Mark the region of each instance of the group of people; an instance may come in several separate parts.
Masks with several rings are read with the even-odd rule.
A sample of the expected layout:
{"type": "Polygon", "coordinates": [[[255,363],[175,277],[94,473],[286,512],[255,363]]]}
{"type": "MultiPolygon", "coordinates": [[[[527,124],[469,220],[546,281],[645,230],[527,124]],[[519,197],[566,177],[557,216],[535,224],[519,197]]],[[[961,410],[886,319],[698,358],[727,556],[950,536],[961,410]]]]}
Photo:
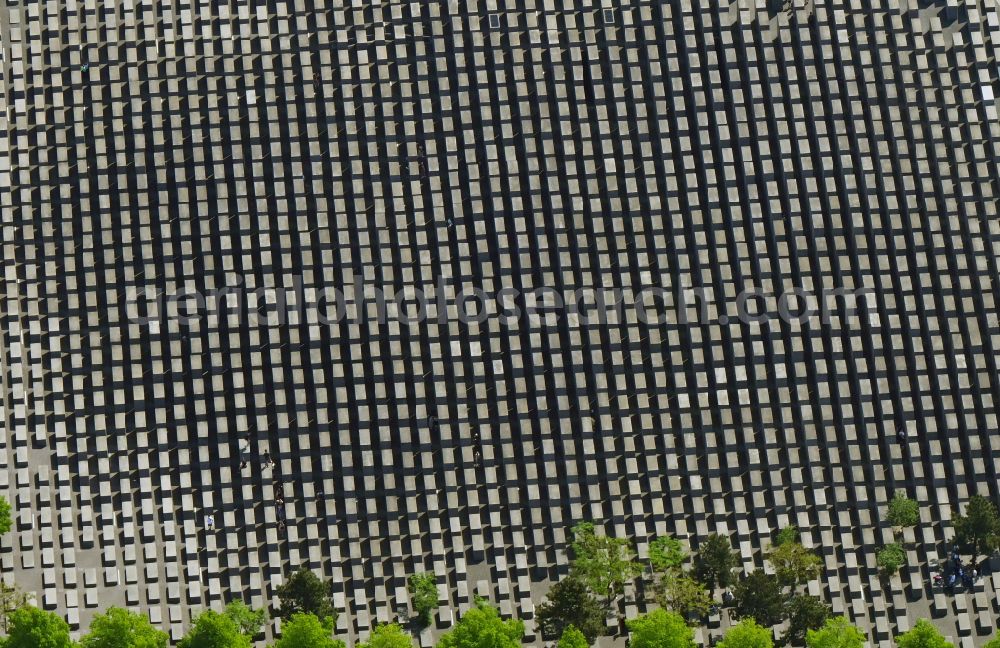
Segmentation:
{"type": "MultiPolygon", "coordinates": [[[[273,485],[275,493],[275,504],[279,530],[285,530],[287,518],[283,496],[283,486],[280,480],[276,478],[273,485]]],[[[248,468],[250,464],[252,442],[249,437],[240,438],[240,471],[248,468]]],[[[262,457],[261,466],[262,470],[269,470],[275,467],[276,463],[271,456],[269,451],[265,451],[262,457]]],[[[215,520],[213,515],[207,515],[205,519],[205,528],[212,531],[215,527],[215,520]]]]}
{"type": "Polygon", "coordinates": [[[480,447],[481,445],[481,439],[480,434],[478,430],[473,430],[473,443],[474,441],[473,455],[474,461],[476,468],[480,468],[482,461],[482,455],[480,447]]]}
{"type": "MultiPolygon", "coordinates": [[[[474,466],[478,469],[482,467],[482,461],[481,436],[479,430],[474,428],[472,432],[473,448],[473,456],[474,466]]],[[[431,430],[435,432],[440,432],[440,424],[434,415],[430,415],[427,420],[428,425],[431,430]]]]}
{"type": "MultiPolygon", "coordinates": [[[[417,144],[417,156],[416,160],[417,168],[417,179],[423,179],[428,169],[426,152],[422,144],[417,144]]],[[[397,151],[403,149],[401,159],[404,169],[407,168],[409,161],[409,157],[402,144],[397,144],[397,151]]]]}
{"type": "MultiPolygon", "coordinates": [[[[262,469],[265,470],[271,469],[276,465],[268,451],[265,451],[262,463],[262,469]]],[[[242,451],[243,455],[241,459],[240,469],[245,470],[249,465],[249,444],[242,451]]]]}
{"type": "MultiPolygon", "coordinates": [[[[283,484],[279,478],[275,478],[273,484],[273,489],[275,493],[275,497],[274,501],[276,512],[278,529],[282,531],[286,528],[287,516],[283,494],[283,484]]],[[[274,469],[276,462],[272,458],[269,451],[265,451],[262,458],[262,470],[274,469]]]]}
{"type": "Polygon", "coordinates": [[[972,565],[965,565],[962,560],[957,548],[953,546],[950,558],[947,562],[945,567],[942,571],[934,573],[933,580],[934,586],[944,586],[948,588],[954,588],[956,584],[961,583],[965,588],[969,589],[973,588],[979,577],[979,571],[972,565]]]}
{"type": "MultiPolygon", "coordinates": [[[[276,509],[277,523],[279,530],[285,530],[287,522],[287,514],[283,497],[283,489],[281,481],[276,478],[273,485],[275,494],[274,502],[276,509]]],[[[250,465],[252,444],[249,436],[240,439],[240,471],[246,470],[250,465]]],[[[477,468],[481,467],[482,463],[481,436],[478,430],[473,430],[473,437],[474,444],[473,453],[474,463],[477,468]]],[[[273,469],[276,465],[269,452],[265,451],[262,457],[261,470],[273,469]]],[[[428,419],[428,426],[435,431],[439,431],[440,425],[435,416],[431,415],[428,419]]],[[[206,528],[210,530],[214,528],[214,518],[211,514],[205,518],[206,528]]]]}
{"type": "Polygon", "coordinates": [[[275,503],[276,513],[278,521],[277,525],[279,530],[284,531],[286,527],[287,520],[287,516],[283,494],[283,484],[279,479],[275,479],[273,486],[275,494],[275,503]]]}
{"type": "MultiPolygon", "coordinates": [[[[252,445],[249,437],[240,438],[240,446],[241,460],[240,467],[241,471],[246,469],[249,465],[251,453],[250,451],[252,445]]],[[[276,464],[271,457],[269,451],[265,451],[262,460],[262,468],[265,470],[273,468],[276,464]]]]}

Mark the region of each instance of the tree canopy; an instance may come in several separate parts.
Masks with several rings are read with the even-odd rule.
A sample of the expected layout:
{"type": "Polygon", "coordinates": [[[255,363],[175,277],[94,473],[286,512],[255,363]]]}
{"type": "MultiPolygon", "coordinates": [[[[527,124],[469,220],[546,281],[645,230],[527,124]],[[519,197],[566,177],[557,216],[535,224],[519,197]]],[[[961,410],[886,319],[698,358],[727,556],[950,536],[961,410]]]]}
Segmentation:
{"type": "Polygon", "coordinates": [[[770,630],[759,625],[752,619],[745,619],[728,630],[716,648],[773,648],[774,643],[772,634],[770,630]]]}
{"type": "Polygon", "coordinates": [[[344,642],[331,638],[331,628],[325,624],[314,614],[295,613],[282,626],[281,637],[274,643],[272,648],[345,648],[344,642]]]}
{"type": "Polygon", "coordinates": [[[761,570],[756,570],[737,583],[733,589],[734,600],[733,615],[740,619],[752,618],[759,624],[766,627],[772,626],[782,621],[785,611],[785,598],[780,581],[776,575],[766,573],[761,570]]]}
{"type": "Polygon", "coordinates": [[[718,534],[710,534],[700,547],[695,559],[695,574],[698,580],[706,584],[709,588],[726,587],[734,582],[734,571],[740,564],[739,555],[733,550],[729,539],[718,534]]]}
{"type": "Polygon", "coordinates": [[[549,591],[546,600],[537,607],[535,613],[536,621],[544,636],[551,638],[560,637],[569,626],[573,626],[586,637],[588,644],[592,644],[598,637],[607,631],[604,608],[582,580],[571,575],[553,585],[549,591]]]}
{"type": "Polygon", "coordinates": [[[412,574],[409,578],[407,585],[410,594],[413,607],[420,621],[424,625],[430,624],[433,610],[439,606],[438,590],[435,575],[429,572],[412,574]]]}
{"type": "Polygon", "coordinates": [[[901,528],[914,526],[919,523],[920,517],[920,507],[916,500],[911,499],[902,491],[898,491],[889,503],[885,519],[893,526],[901,528]]]}
{"type": "Polygon", "coordinates": [[[830,618],[831,608],[822,600],[814,596],[806,594],[797,594],[786,603],[785,616],[788,621],[788,627],[782,638],[782,644],[790,646],[803,646],[807,635],[810,630],[818,630],[830,618]]]}
{"type": "Polygon", "coordinates": [[[242,634],[236,623],[226,615],[209,609],[197,616],[190,630],[177,644],[178,648],[251,648],[251,639],[242,634]]]}
{"type": "Polygon", "coordinates": [[[777,547],[790,542],[800,542],[800,533],[797,526],[791,524],[784,527],[777,533],[773,543],[773,546],[777,547]]]}
{"type": "Polygon", "coordinates": [[[675,569],[680,568],[687,559],[688,555],[680,541],[670,536],[659,536],[650,543],[648,553],[651,567],[656,572],[664,572],[675,569]]]}
{"type": "Polygon", "coordinates": [[[13,525],[12,507],[8,500],[4,497],[0,495],[0,536],[10,531],[13,525]]]}
{"type": "Polygon", "coordinates": [[[10,615],[15,611],[28,605],[30,599],[28,595],[15,585],[0,581],[0,631],[7,633],[9,626],[10,615]]]}
{"type": "Polygon", "coordinates": [[[892,575],[898,572],[902,566],[906,563],[906,553],[900,545],[895,543],[890,543],[879,549],[876,555],[876,562],[881,572],[886,575],[892,575]]]}
{"type": "Polygon", "coordinates": [[[678,571],[674,573],[669,573],[663,576],[655,586],[654,598],[661,607],[676,612],[690,622],[694,622],[707,614],[712,604],[712,598],[708,590],[704,585],[687,574],[678,571]]]}
{"type": "Polygon", "coordinates": [[[867,639],[865,634],[841,615],[827,620],[819,630],[811,630],[806,633],[805,645],[809,648],[863,648],[867,639]]]}
{"type": "Polygon", "coordinates": [[[985,644],[983,648],[1000,648],[1000,634],[985,644]]]}
{"type": "Polygon", "coordinates": [[[788,587],[794,587],[808,582],[818,577],[821,571],[822,561],[815,553],[805,547],[797,540],[785,540],[780,544],[773,546],[768,556],[768,560],[772,565],[781,584],[788,587]]]}
{"type": "Polygon", "coordinates": [[[607,604],[624,592],[626,585],[641,573],[642,567],[635,559],[635,554],[628,539],[596,535],[594,523],[582,522],[573,527],[573,558],[571,568],[573,573],[582,579],[595,594],[606,597],[607,604]]]}
{"type": "Polygon", "coordinates": [[[91,622],[88,633],[80,641],[81,648],[167,648],[168,635],[152,626],[147,617],[118,607],[110,607],[105,614],[97,614],[91,622]]]}
{"type": "Polygon", "coordinates": [[[408,634],[397,624],[381,624],[374,629],[368,641],[360,644],[355,648],[413,648],[413,638],[408,634]]]}
{"type": "Polygon", "coordinates": [[[266,612],[263,610],[255,610],[241,600],[233,600],[225,608],[224,614],[232,620],[239,629],[240,633],[252,639],[260,633],[266,620],[266,612]]]}
{"type": "Polygon", "coordinates": [[[953,644],[947,641],[930,621],[923,619],[919,619],[912,629],[896,637],[896,642],[899,648],[954,648],[953,644]]]}
{"type": "Polygon", "coordinates": [[[441,636],[436,648],[516,648],[520,646],[524,635],[524,624],[519,619],[503,620],[496,609],[481,599],[477,605],[464,614],[450,631],[441,636]]]}
{"type": "Polygon", "coordinates": [[[9,625],[8,636],[0,641],[1,648],[73,648],[77,645],[70,637],[70,628],[62,617],[54,613],[45,611],[32,606],[26,606],[12,612],[9,617],[9,625]]]}
{"type": "Polygon", "coordinates": [[[657,609],[627,621],[627,626],[631,637],[630,648],[695,648],[694,631],[685,621],[679,614],[661,609],[657,609]]]}
{"type": "Polygon", "coordinates": [[[306,567],[302,567],[290,576],[288,580],[276,588],[276,593],[279,600],[278,612],[281,618],[289,620],[293,614],[300,613],[313,614],[330,629],[336,625],[337,613],[332,596],[332,583],[321,579],[314,573],[306,567]]]}
{"type": "Polygon", "coordinates": [[[995,550],[1000,542],[1000,516],[995,505],[985,497],[973,494],[967,506],[965,515],[958,515],[954,517],[955,539],[959,543],[971,546],[974,558],[984,553],[989,553],[995,550]]]}
{"type": "Polygon", "coordinates": [[[588,648],[590,643],[581,631],[574,626],[569,625],[562,634],[557,644],[557,648],[588,648]]]}

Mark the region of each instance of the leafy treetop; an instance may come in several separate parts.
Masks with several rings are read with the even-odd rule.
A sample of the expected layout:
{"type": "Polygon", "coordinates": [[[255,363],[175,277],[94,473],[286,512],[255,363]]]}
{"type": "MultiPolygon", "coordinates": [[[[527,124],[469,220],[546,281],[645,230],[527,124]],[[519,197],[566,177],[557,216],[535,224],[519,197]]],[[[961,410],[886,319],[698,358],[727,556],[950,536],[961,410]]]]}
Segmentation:
{"type": "Polygon", "coordinates": [[[276,588],[276,593],[279,600],[278,614],[284,619],[290,619],[292,615],[301,612],[309,614],[313,614],[331,629],[336,625],[337,615],[332,596],[332,583],[323,581],[314,573],[306,567],[302,567],[290,576],[286,582],[276,588]]]}
{"type": "Polygon", "coordinates": [[[32,606],[25,606],[10,614],[8,636],[4,639],[0,639],[0,648],[75,648],[76,644],[70,637],[70,628],[62,617],[54,613],[45,611],[32,606]]]}
{"type": "Polygon", "coordinates": [[[925,619],[919,619],[912,629],[896,637],[896,642],[899,648],[954,648],[953,644],[949,643],[941,634],[931,622],[925,619]]]}
{"type": "Polygon", "coordinates": [[[718,648],[773,648],[773,637],[770,630],[759,625],[752,619],[745,619],[728,630],[722,641],[718,644],[718,648]]]}
{"type": "Polygon", "coordinates": [[[331,629],[313,614],[296,613],[288,620],[282,624],[281,637],[273,644],[272,648],[345,648],[344,642],[332,638],[331,629]]]}
{"type": "Polygon", "coordinates": [[[825,624],[818,630],[807,631],[805,644],[809,648],[864,648],[867,637],[861,630],[849,623],[845,617],[841,616],[826,620],[825,624]]]}
{"type": "Polygon", "coordinates": [[[634,553],[628,539],[596,535],[594,523],[582,522],[574,526],[572,547],[574,556],[572,563],[572,572],[583,580],[596,595],[605,596],[608,604],[616,597],[623,593],[627,584],[641,573],[642,566],[634,560],[634,553]]]}
{"type": "Polygon", "coordinates": [[[398,624],[381,624],[375,628],[367,642],[358,644],[357,648],[412,648],[413,642],[411,636],[404,631],[398,624]]]}
{"type": "Polygon", "coordinates": [[[808,631],[820,629],[830,616],[832,610],[826,603],[817,597],[806,594],[796,594],[786,604],[785,615],[788,621],[788,627],[782,639],[782,644],[788,646],[804,646],[808,631]]]}
{"type": "Polygon", "coordinates": [[[650,544],[648,552],[650,564],[654,571],[659,572],[663,572],[681,567],[686,560],[688,555],[680,541],[670,536],[660,536],[653,540],[650,544]]]}
{"type": "Polygon", "coordinates": [[[0,495],[0,536],[10,531],[13,525],[12,508],[8,500],[0,495]]]}
{"type": "Polygon", "coordinates": [[[680,615],[661,609],[657,609],[627,621],[627,626],[631,636],[631,648],[695,648],[694,632],[680,615]]]}
{"type": "Polygon", "coordinates": [[[519,619],[503,620],[495,608],[482,600],[478,600],[477,605],[464,614],[450,631],[444,634],[437,643],[437,648],[516,648],[520,646],[524,635],[524,624],[519,619]]]}
{"type": "Polygon", "coordinates": [[[766,573],[761,570],[756,570],[737,583],[733,589],[734,600],[733,615],[738,619],[752,618],[761,626],[769,627],[781,622],[785,612],[785,598],[780,581],[776,575],[766,573]]]}
{"type": "Polygon", "coordinates": [[[885,520],[895,527],[912,527],[919,523],[920,517],[920,507],[916,500],[910,498],[902,491],[898,491],[889,503],[885,520]]]}
{"type": "Polygon", "coordinates": [[[410,594],[413,606],[421,622],[425,625],[430,624],[432,611],[439,606],[438,590],[435,575],[430,572],[411,574],[408,580],[408,590],[410,594]]]}
{"type": "Polygon", "coordinates": [[[906,554],[903,548],[898,544],[894,543],[890,543],[881,548],[876,555],[876,562],[880,569],[884,574],[891,575],[896,573],[906,562],[906,554]]]}
{"type": "Polygon", "coordinates": [[[198,615],[191,629],[178,643],[178,648],[251,648],[251,640],[240,632],[239,628],[233,620],[224,614],[209,610],[198,615]]]}
{"type": "Polygon", "coordinates": [[[585,636],[589,644],[593,643],[597,637],[606,632],[606,621],[604,608],[582,580],[571,575],[552,586],[545,601],[536,608],[535,618],[544,636],[552,638],[561,636],[568,627],[572,625],[585,636]]]}
{"type": "Polygon", "coordinates": [[[739,555],[733,550],[729,539],[718,534],[710,534],[700,547],[695,559],[695,573],[698,579],[711,588],[728,586],[734,582],[734,571],[740,563],[739,555]]]}
{"type": "Polygon", "coordinates": [[[21,608],[26,607],[29,603],[30,597],[17,586],[0,581],[0,631],[6,633],[9,628],[9,620],[12,613],[21,608]]]}
{"type": "Polygon", "coordinates": [[[955,530],[955,538],[958,543],[971,545],[974,557],[978,557],[982,553],[989,553],[995,550],[1000,544],[1000,516],[995,505],[985,497],[973,494],[967,506],[965,515],[957,515],[953,522],[955,530]]]}
{"type": "Polygon", "coordinates": [[[819,557],[796,540],[792,541],[786,541],[772,548],[767,558],[774,568],[780,582],[785,586],[794,587],[808,582],[817,578],[821,572],[822,562],[819,557]]]}
{"type": "Polygon", "coordinates": [[[782,528],[777,534],[773,543],[773,546],[777,547],[792,542],[800,542],[800,533],[797,526],[791,524],[782,528]]]}
{"type": "Polygon", "coordinates": [[[562,634],[557,644],[557,648],[588,648],[590,644],[584,634],[574,626],[570,625],[566,629],[562,634]]]}
{"type": "Polygon", "coordinates": [[[224,614],[234,622],[242,634],[252,639],[260,633],[266,620],[266,613],[263,609],[259,610],[255,610],[241,600],[233,600],[225,608],[224,614]]]}
{"type": "Polygon", "coordinates": [[[152,626],[147,617],[118,607],[110,607],[105,614],[99,614],[94,617],[90,625],[89,632],[80,641],[81,648],[167,648],[168,635],[152,626]]]}
{"type": "Polygon", "coordinates": [[[687,574],[678,572],[665,575],[654,587],[654,596],[657,603],[663,608],[676,612],[696,625],[700,618],[707,614],[713,603],[711,595],[705,586],[687,574]]]}

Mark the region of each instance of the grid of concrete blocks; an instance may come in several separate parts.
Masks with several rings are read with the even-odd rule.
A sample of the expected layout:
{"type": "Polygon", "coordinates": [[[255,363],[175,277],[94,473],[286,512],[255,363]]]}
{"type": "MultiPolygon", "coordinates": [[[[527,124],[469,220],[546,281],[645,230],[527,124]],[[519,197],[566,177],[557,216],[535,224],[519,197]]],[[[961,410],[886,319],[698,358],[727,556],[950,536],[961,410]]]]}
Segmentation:
{"type": "MultiPolygon", "coordinates": [[[[434,570],[441,604],[425,646],[481,594],[527,623],[528,639],[539,642],[532,616],[549,583],[567,573],[567,530],[576,520],[598,520],[606,533],[632,538],[642,556],[654,535],[671,533],[696,547],[711,531],[730,535],[746,570],[762,569],[772,530],[793,522],[824,558],[823,576],[809,586],[883,645],[925,615],[964,647],[981,645],[998,624],[1000,573],[989,570],[973,589],[948,596],[930,586],[933,561],[944,555],[952,513],[975,492],[998,496],[997,251],[997,7],[987,0],[733,1],[587,0],[105,0],[1,0],[0,179],[2,206],[0,488],[17,506],[16,529],[2,539],[1,570],[83,631],[94,613],[115,603],[144,611],[176,640],[197,612],[237,598],[265,607],[288,572],[304,564],[334,580],[341,638],[364,638],[375,624],[407,614],[406,575],[434,570]],[[896,489],[922,501],[922,525],[906,535],[909,564],[896,580],[878,578],[874,550],[898,537],[881,518],[896,489]]],[[[729,624],[717,615],[697,634],[707,643],[729,624]]],[[[644,608],[632,595],[621,607],[628,616],[644,608]]]]}

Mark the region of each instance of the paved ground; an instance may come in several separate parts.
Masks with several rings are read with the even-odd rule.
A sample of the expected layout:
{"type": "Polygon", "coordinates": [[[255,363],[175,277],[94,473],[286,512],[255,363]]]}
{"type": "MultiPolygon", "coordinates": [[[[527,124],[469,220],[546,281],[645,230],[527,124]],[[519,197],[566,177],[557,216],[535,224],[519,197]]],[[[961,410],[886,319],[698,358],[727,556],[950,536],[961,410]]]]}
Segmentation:
{"type": "Polygon", "coordinates": [[[576,519],[597,519],[644,548],[657,533],[674,533],[695,545],[711,531],[731,534],[747,569],[760,568],[771,530],[794,521],[827,566],[814,590],[867,629],[878,644],[932,610],[949,636],[980,646],[997,626],[997,575],[989,574],[976,594],[934,599],[927,560],[944,552],[952,511],[976,491],[998,496],[997,251],[997,8],[992,1],[779,4],[522,0],[439,2],[304,0],[104,2],[1,0],[0,179],[2,207],[0,485],[18,506],[18,529],[3,540],[2,570],[83,628],[95,610],[117,602],[144,610],[177,638],[195,612],[239,596],[262,606],[288,570],[305,563],[335,579],[342,637],[359,637],[406,605],[405,576],[417,569],[438,572],[444,627],[480,592],[529,623],[548,581],[566,573],[566,530],[576,519]],[[873,549],[895,537],[879,519],[897,488],[923,501],[923,519],[902,578],[884,583],[876,574],[873,549]],[[555,294],[582,301],[530,319],[523,311],[555,294]],[[477,289],[488,319],[455,302],[477,289]],[[597,318],[594,302],[624,303],[597,318]],[[390,297],[381,321],[376,290],[390,297]],[[281,493],[288,528],[278,528],[281,493]]]}

